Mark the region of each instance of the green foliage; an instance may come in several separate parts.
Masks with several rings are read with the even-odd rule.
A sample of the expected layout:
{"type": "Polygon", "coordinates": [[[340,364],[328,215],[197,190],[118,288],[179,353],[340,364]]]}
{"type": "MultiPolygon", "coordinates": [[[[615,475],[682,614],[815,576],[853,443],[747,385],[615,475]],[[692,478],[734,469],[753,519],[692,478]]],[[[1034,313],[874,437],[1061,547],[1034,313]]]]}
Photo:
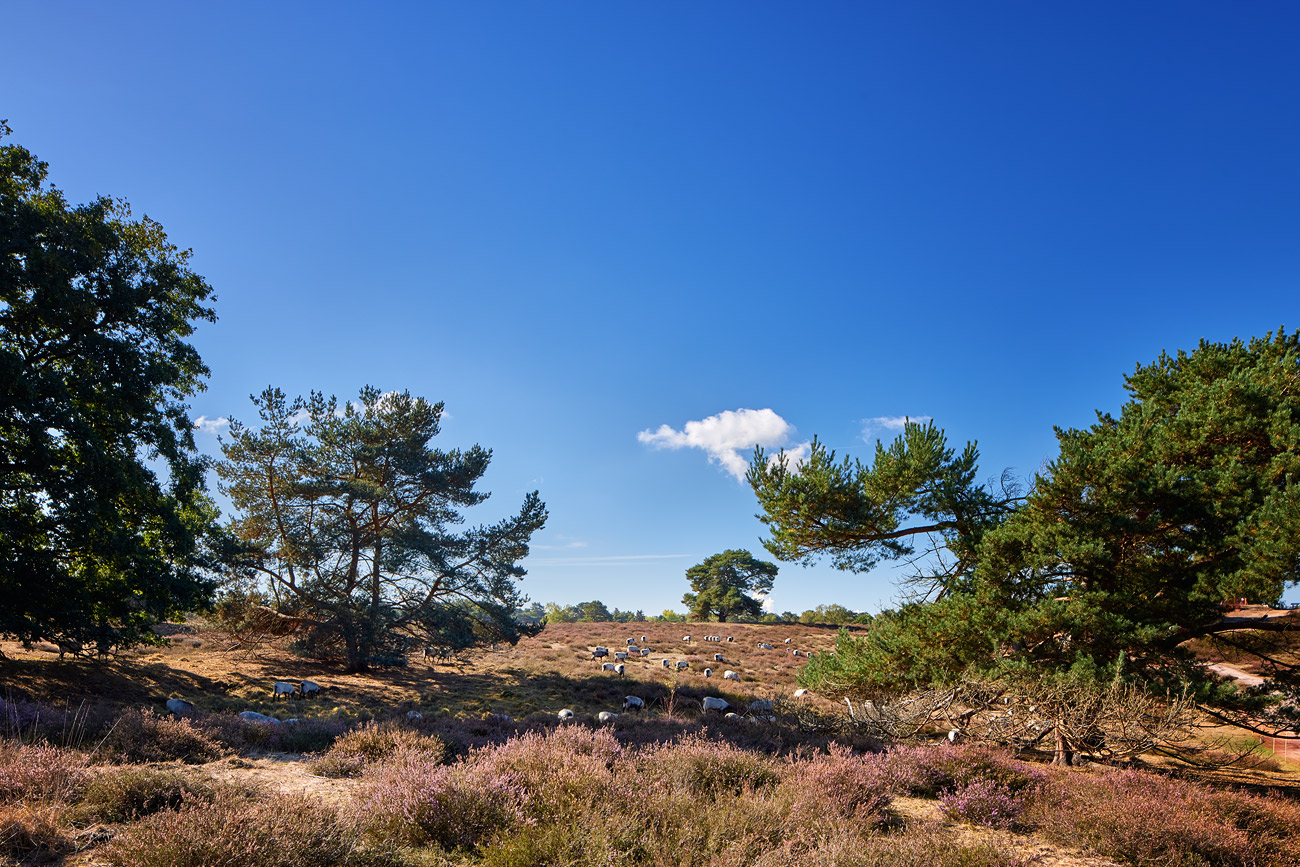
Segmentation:
{"type": "Polygon", "coordinates": [[[713,555],[687,570],[686,575],[694,592],[685,594],[682,602],[688,606],[690,618],[697,620],[708,620],[715,616],[720,621],[741,617],[760,618],[763,614],[761,601],[750,594],[766,595],[770,593],[778,568],[775,564],[754,558],[747,550],[735,549],[713,555]]]}
{"type": "Polygon", "coordinates": [[[459,532],[452,530],[464,520],[461,509],[482,503],[489,495],[474,489],[489,464],[491,452],[476,445],[465,451],[431,449],[428,442],[439,432],[442,407],[404,392],[385,394],[366,386],[356,402],[343,405],[318,393],[292,402],[272,387],[253,399],[263,424],[256,431],[234,421],[218,471],[224,491],[241,513],[231,528],[244,547],[237,562],[245,587],[262,586],[273,600],[272,611],[304,629],[303,646],[315,655],[342,657],[351,671],[364,670],[375,658],[395,659],[420,645],[449,650],[500,641],[513,642],[539,628],[521,623],[513,616],[525,602],[515,584],[526,572],[517,562],[527,555],[531,534],[543,526],[548,513],[535,492],[527,495],[518,516],[459,532]]]}
{"type": "MultiPolygon", "coordinates": [[[[84,205],[69,206],[60,190],[46,184],[47,166],[18,145],[0,145],[0,564],[0,632],[28,642],[47,639],[75,652],[92,646],[99,651],[158,639],[148,628],[158,621],[203,604],[213,589],[202,568],[212,565],[208,548],[216,511],[204,494],[204,462],[196,451],[185,399],[201,388],[208,372],[188,339],[197,321],[214,321],[212,288],[188,267],[189,254],[170,244],[161,226],[149,219],[133,220],[127,203],[102,196],[84,205]]],[[[11,131],[0,122],[0,141],[11,131]]]]}
{"type": "MultiPolygon", "coordinates": [[[[1015,512],[986,511],[979,532],[958,537],[964,574],[932,602],[915,602],[877,618],[862,637],[841,636],[837,652],[811,661],[800,681],[832,695],[877,695],[951,683],[965,675],[1011,683],[1065,677],[1085,681],[1115,677],[1174,688],[1203,677],[1181,644],[1189,639],[1244,627],[1223,618],[1222,602],[1242,597],[1269,603],[1300,578],[1300,345],[1298,336],[1280,331],[1260,339],[1222,344],[1202,342],[1194,352],[1162,357],[1125,378],[1130,397],[1117,417],[1102,413],[1088,430],[1057,429],[1061,454],[1035,479],[1031,494],[1015,512]]],[[[853,535],[831,521],[832,532],[800,541],[798,551],[833,550],[857,558],[865,536],[875,550],[890,550],[875,523],[853,535]]],[[[754,474],[756,491],[774,479],[809,496],[829,472],[824,461],[812,468],[812,478],[796,482],[781,469],[754,474]]],[[[858,478],[864,492],[882,464],[890,469],[916,450],[921,429],[911,429],[890,452],[878,451],[876,470],[858,478]]],[[[779,509],[769,522],[782,529],[776,548],[794,553],[793,525],[779,509]]],[[[954,479],[945,461],[929,461],[936,488],[954,479]]],[[[832,485],[821,495],[837,502],[839,486],[832,485]]]]}

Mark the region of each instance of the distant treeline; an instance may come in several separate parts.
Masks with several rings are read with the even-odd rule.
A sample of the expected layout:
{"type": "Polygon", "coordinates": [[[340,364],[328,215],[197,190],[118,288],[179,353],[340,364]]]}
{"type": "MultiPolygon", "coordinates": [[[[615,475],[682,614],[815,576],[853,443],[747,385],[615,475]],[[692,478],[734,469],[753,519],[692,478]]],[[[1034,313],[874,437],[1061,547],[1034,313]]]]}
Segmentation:
{"type": "MultiPolygon", "coordinates": [[[[658,615],[645,615],[642,610],[624,611],[617,608],[610,609],[600,600],[569,605],[548,602],[544,605],[535,602],[520,611],[518,617],[521,621],[532,623],[616,622],[685,622],[688,616],[668,608],[658,615]]],[[[873,615],[863,612],[855,612],[840,604],[829,604],[806,610],[800,614],[789,611],[778,614],[770,612],[760,617],[734,617],[731,622],[778,624],[787,623],[840,625],[853,623],[866,624],[871,622],[873,615]]]]}

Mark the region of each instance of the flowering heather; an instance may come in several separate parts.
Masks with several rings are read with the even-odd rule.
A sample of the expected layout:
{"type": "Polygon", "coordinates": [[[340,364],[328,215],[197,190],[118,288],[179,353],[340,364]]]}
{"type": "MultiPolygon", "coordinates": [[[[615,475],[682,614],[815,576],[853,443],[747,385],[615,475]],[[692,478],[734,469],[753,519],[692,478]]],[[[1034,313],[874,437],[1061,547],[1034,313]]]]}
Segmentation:
{"type": "Polygon", "coordinates": [[[658,785],[683,796],[713,799],[771,788],[781,781],[777,763],[765,755],[736,747],[732,744],[706,740],[697,734],[683,738],[680,742],[650,748],[641,762],[645,774],[658,785]]]}
{"type": "Polygon", "coordinates": [[[84,754],[45,744],[25,744],[10,742],[0,742],[0,803],[8,801],[46,800],[57,802],[70,799],[86,778],[88,759],[84,754]]]}
{"type": "Polygon", "coordinates": [[[781,782],[781,789],[789,797],[791,822],[805,828],[823,821],[827,817],[849,820],[866,827],[877,827],[885,822],[890,801],[887,778],[879,761],[855,755],[845,747],[832,746],[829,753],[790,763],[781,782]]]}
{"type": "Polygon", "coordinates": [[[96,748],[96,757],[132,763],[178,760],[194,763],[216,760],[226,752],[222,746],[187,720],[161,716],[150,710],[131,710],[123,711],[96,748]]]}
{"type": "Polygon", "coordinates": [[[1288,800],[1213,789],[1188,782],[1135,771],[1117,771],[1099,775],[1073,773],[1058,775],[1029,812],[1041,833],[1051,839],[1075,845],[1085,844],[1097,852],[1137,865],[1191,865],[1211,867],[1289,867],[1300,865],[1300,804],[1288,800]]]}
{"type": "Polygon", "coordinates": [[[524,787],[511,777],[486,771],[470,763],[447,766],[416,759],[382,766],[368,771],[357,809],[363,828],[373,840],[395,842],[410,846],[434,845],[449,850],[474,845],[500,831],[524,821],[523,804],[526,797],[524,787]]]}
{"type": "Polygon", "coordinates": [[[942,792],[959,788],[977,778],[984,778],[998,783],[1013,793],[1038,784],[1042,773],[1026,763],[1015,760],[1005,753],[989,747],[945,744],[936,746],[901,746],[892,748],[879,759],[893,789],[899,793],[925,797],[937,797],[942,792]]]}
{"type": "Polygon", "coordinates": [[[414,761],[437,764],[443,761],[447,752],[445,744],[436,737],[421,733],[403,725],[391,721],[382,723],[367,723],[360,728],[336,735],[327,753],[311,763],[312,770],[324,776],[343,777],[358,775],[368,765],[383,761],[405,762],[414,761]]]}
{"type": "Polygon", "coordinates": [[[1009,829],[1016,825],[1028,807],[1034,792],[1032,787],[1024,787],[1014,792],[1004,783],[988,777],[977,776],[940,793],[939,802],[945,814],[952,818],[994,828],[1009,829]]]}

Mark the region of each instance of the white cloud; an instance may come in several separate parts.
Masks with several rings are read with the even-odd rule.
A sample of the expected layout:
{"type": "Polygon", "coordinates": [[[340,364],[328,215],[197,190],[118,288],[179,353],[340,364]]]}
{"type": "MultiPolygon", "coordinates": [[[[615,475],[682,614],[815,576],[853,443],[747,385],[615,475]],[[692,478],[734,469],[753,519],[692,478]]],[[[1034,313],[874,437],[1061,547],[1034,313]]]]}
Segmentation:
{"type": "Polygon", "coordinates": [[[901,433],[908,421],[924,425],[932,420],[932,416],[917,415],[907,416],[877,417],[869,418],[863,420],[862,438],[869,443],[874,443],[878,434],[882,432],[901,433]]]}
{"type": "Polygon", "coordinates": [[[228,427],[230,422],[228,418],[222,417],[214,419],[209,419],[205,416],[200,415],[194,422],[193,426],[195,430],[210,434],[216,435],[224,432],[228,427]]]}
{"type": "MultiPolygon", "coordinates": [[[[752,450],[756,446],[775,448],[788,444],[795,428],[770,409],[739,409],[735,411],[726,411],[698,421],[688,421],[680,432],[665,424],[653,431],[645,430],[637,434],[638,441],[656,448],[678,449],[689,447],[704,450],[711,462],[720,464],[737,479],[743,479],[748,469],[747,459],[739,452],[752,450]]],[[[796,447],[806,457],[807,443],[796,447]]]]}
{"type": "Polygon", "coordinates": [[[556,544],[535,544],[530,546],[532,550],[567,550],[580,549],[588,547],[588,542],[562,535],[556,536],[556,544]]]}

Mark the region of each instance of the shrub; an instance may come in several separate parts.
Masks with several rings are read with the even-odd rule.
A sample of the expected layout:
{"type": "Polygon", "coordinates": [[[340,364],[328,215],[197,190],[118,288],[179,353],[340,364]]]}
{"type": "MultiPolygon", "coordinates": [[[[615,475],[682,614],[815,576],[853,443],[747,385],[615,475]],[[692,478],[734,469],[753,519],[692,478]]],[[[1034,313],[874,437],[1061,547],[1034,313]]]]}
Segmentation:
{"type": "Polygon", "coordinates": [[[196,728],[187,720],[161,716],[150,710],[128,710],[120,716],[96,748],[95,753],[98,758],[134,763],[179,760],[189,763],[198,763],[215,760],[225,752],[220,745],[205,733],[196,728]]]}
{"type": "Polygon", "coordinates": [[[15,804],[0,804],[0,862],[16,864],[35,863],[54,860],[73,851],[74,843],[64,828],[62,808],[48,804],[36,805],[19,803],[15,804]]]}
{"type": "Polygon", "coordinates": [[[1028,807],[1033,791],[1033,786],[1014,791],[1004,783],[988,777],[977,776],[939,794],[939,801],[945,814],[952,818],[999,829],[1009,829],[1016,825],[1028,807]]]}
{"type": "Polygon", "coordinates": [[[211,802],[221,790],[236,791],[204,774],[171,769],[157,769],[133,767],[121,767],[103,770],[88,782],[81,799],[74,812],[79,820],[110,823],[131,821],[165,809],[175,809],[186,803],[211,802]]]}
{"type": "Polygon", "coordinates": [[[309,797],[278,796],[257,802],[223,792],[209,803],[187,801],[180,810],[159,812],[127,827],[102,849],[103,860],[114,867],[265,867],[272,864],[278,867],[376,867],[395,863],[386,850],[362,848],[356,841],[354,831],[309,797]]]}
{"type": "Polygon", "coordinates": [[[781,780],[772,760],[765,755],[741,749],[727,743],[710,742],[698,736],[688,736],[675,744],[649,748],[643,762],[645,772],[662,785],[690,797],[714,799],[726,795],[740,795],[773,787],[781,780]]]}
{"type": "Polygon", "coordinates": [[[41,800],[64,801],[70,798],[86,777],[87,758],[84,754],[44,744],[0,743],[0,802],[22,800],[41,800]]]}
{"type": "Polygon", "coordinates": [[[1024,867],[1033,862],[990,843],[980,842],[959,842],[939,828],[924,826],[910,829],[905,833],[874,834],[864,837],[840,836],[816,847],[800,850],[794,842],[763,853],[751,862],[752,867],[875,867],[1024,867]]]}
{"type": "Polygon", "coordinates": [[[802,827],[812,827],[831,819],[850,820],[862,827],[871,828],[881,826],[888,817],[887,811],[891,801],[887,777],[878,762],[855,755],[847,748],[833,745],[828,753],[792,763],[781,782],[780,788],[789,806],[791,822],[802,827]]]}
{"type": "Polygon", "coordinates": [[[419,760],[377,766],[367,773],[367,779],[359,800],[360,822],[370,839],[414,846],[434,845],[446,849],[472,846],[506,828],[523,821],[522,803],[525,795],[523,788],[513,779],[492,773],[468,763],[446,766],[419,760]]]}
{"type": "Polygon", "coordinates": [[[446,758],[446,746],[440,739],[391,722],[381,723],[368,723],[360,728],[337,736],[326,754],[312,762],[310,766],[314,773],[330,777],[356,776],[369,764],[386,761],[440,763],[446,758]]]}
{"type": "Polygon", "coordinates": [[[960,789],[977,778],[993,781],[1013,793],[1038,785],[1042,778],[1042,772],[991,747],[942,744],[894,747],[878,759],[894,791],[921,797],[938,797],[942,791],[960,789]]]}
{"type": "Polygon", "coordinates": [[[331,749],[336,740],[348,730],[347,723],[335,720],[321,720],[305,719],[296,723],[262,727],[271,729],[264,745],[266,749],[291,753],[314,753],[331,749]]]}
{"type": "Polygon", "coordinates": [[[1192,783],[1134,771],[1119,771],[1100,775],[1066,774],[1035,804],[1030,813],[1045,836],[1058,841],[1089,846],[1097,852],[1140,865],[1185,865],[1199,867],[1251,867],[1265,864],[1275,867],[1300,866],[1300,804],[1276,798],[1213,790],[1192,783]]]}

